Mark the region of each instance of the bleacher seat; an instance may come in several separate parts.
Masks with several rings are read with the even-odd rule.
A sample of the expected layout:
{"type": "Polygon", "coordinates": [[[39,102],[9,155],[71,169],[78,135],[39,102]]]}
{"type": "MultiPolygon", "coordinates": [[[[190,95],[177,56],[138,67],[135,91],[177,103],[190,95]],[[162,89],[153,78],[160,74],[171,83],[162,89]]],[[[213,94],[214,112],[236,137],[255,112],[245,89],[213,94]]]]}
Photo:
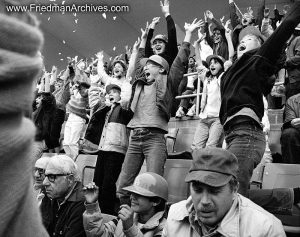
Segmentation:
{"type": "MultiPolygon", "coordinates": [[[[265,165],[262,183],[262,189],[287,188],[292,188],[300,186],[300,164],[284,164],[272,163],[268,163],[265,165]]],[[[292,215],[282,215],[276,214],[277,217],[283,222],[284,228],[287,233],[300,233],[300,210],[298,207],[294,207],[292,211],[292,215]]]]}
{"type": "Polygon", "coordinates": [[[85,185],[93,181],[94,173],[94,167],[96,166],[97,156],[98,155],[90,155],[80,154],[80,156],[79,154],[75,160],[76,165],[77,164],[79,172],[80,173],[83,185],[85,185]]]}

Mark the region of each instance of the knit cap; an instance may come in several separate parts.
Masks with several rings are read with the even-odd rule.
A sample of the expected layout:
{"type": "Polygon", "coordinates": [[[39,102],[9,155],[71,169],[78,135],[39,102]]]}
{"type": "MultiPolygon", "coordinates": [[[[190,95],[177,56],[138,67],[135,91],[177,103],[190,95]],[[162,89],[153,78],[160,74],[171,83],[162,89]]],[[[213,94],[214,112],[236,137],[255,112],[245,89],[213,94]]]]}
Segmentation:
{"type": "Polygon", "coordinates": [[[71,98],[66,107],[67,111],[76,115],[84,119],[88,118],[87,117],[86,107],[88,106],[88,97],[84,98],[85,97],[80,97],[78,98],[74,96],[71,96],[71,98]]]}
{"type": "MultiPolygon", "coordinates": [[[[36,19],[27,12],[22,13],[13,13],[9,15],[0,14],[0,119],[0,188],[2,192],[0,196],[0,236],[49,236],[42,225],[40,214],[36,201],[33,195],[32,170],[33,160],[33,141],[35,133],[35,129],[32,121],[24,117],[24,110],[29,109],[33,100],[34,81],[42,67],[42,59],[38,54],[42,47],[43,42],[43,38],[42,34],[38,28],[36,19]]],[[[1,9],[6,9],[3,5],[9,3],[1,1],[0,5],[1,9]]],[[[28,4],[28,0],[22,0],[22,4],[28,4]]],[[[14,4],[18,4],[18,0],[14,0],[14,4]]]]}

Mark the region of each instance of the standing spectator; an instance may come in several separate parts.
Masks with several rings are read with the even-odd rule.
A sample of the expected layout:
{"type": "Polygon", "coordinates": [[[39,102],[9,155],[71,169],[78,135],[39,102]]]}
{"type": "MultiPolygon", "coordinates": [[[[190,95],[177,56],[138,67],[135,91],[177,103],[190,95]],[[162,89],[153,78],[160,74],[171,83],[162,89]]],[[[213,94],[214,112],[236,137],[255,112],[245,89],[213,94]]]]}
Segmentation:
{"type": "Polygon", "coordinates": [[[168,0],[164,0],[164,3],[160,2],[161,9],[167,22],[167,26],[168,38],[164,35],[160,34],[156,35],[152,40],[154,30],[156,25],[159,23],[160,18],[158,17],[153,18],[153,20],[149,27],[145,49],[145,55],[147,58],[153,55],[153,54],[158,55],[159,55],[165,59],[168,63],[170,68],[177,55],[178,51],[177,44],[177,40],[176,29],[174,21],[170,14],[170,5],[168,0]]]}
{"type": "MultiPolygon", "coordinates": [[[[164,135],[168,130],[168,123],[170,116],[170,109],[172,100],[185,71],[187,65],[190,52],[189,47],[192,34],[195,30],[201,26],[202,22],[195,19],[191,24],[185,24],[186,35],[179,52],[170,70],[168,63],[164,58],[158,55],[154,55],[149,58],[142,61],[145,77],[139,78],[133,82],[133,91],[130,106],[130,108],[134,113],[133,117],[127,126],[132,129],[128,148],[119,178],[120,182],[118,192],[121,203],[129,203],[129,195],[123,188],[132,184],[135,178],[138,174],[145,158],[147,163],[147,171],[156,173],[163,175],[165,162],[167,155],[166,141],[164,135]]],[[[147,35],[145,30],[142,35],[142,40],[139,51],[139,58],[144,58],[144,49],[147,35]]]]}
{"type": "Polygon", "coordinates": [[[86,109],[88,105],[88,89],[90,86],[89,80],[85,74],[79,74],[74,77],[75,82],[75,86],[77,90],[75,95],[71,96],[71,100],[67,104],[66,108],[69,113],[68,119],[65,126],[63,146],[66,154],[75,160],[79,152],[79,142],[81,133],[86,122],[87,116],[86,109]]]}
{"type": "Polygon", "coordinates": [[[132,116],[132,111],[123,108],[120,104],[120,99],[121,89],[118,85],[110,84],[105,88],[109,97],[109,102],[104,102],[104,100],[100,100],[96,106],[99,108],[93,113],[85,135],[85,139],[93,143],[99,149],[94,177],[94,182],[99,188],[99,204],[103,213],[114,215],[115,214],[114,207],[116,195],[116,183],[121,170],[121,169],[128,146],[129,134],[126,127],[132,116]]]}
{"type": "Polygon", "coordinates": [[[65,237],[86,237],[83,226],[82,215],[84,211],[84,198],[81,187],[82,186],[77,168],[77,166],[71,158],[65,155],[57,155],[52,157],[51,158],[46,167],[45,174],[45,178],[43,182],[46,194],[49,199],[42,199],[41,210],[43,223],[47,230],[50,237],[58,236],[65,237]]]}
{"type": "Polygon", "coordinates": [[[284,163],[296,164],[300,164],[299,153],[300,155],[300,93],[291,97],[287,100],[285,109],[284,114],[284,123],[282,129],[282,133],[280,141],[281,143],[282,155],[284,163]]]}
{"type": "Polygon", "coordinates": [[[166,180],[161,176],[151,172],[147,172],[137,176],[133,185],[123,188],[131,193],[131,205],[121,205],[118,215],[118,220],[113,220],[106,223],[104,222],[104,218],[97,202],[98,188],[92,183],[85,187],[86,191],[85,195],[86,199],[86,210],[83,215],[84,227],[88,237],[97,237],[118,236],[122,237],[129,236],[153,236],[160,237],[166,220],[164,216],[165,206],[168,196],[168,185],[166,180]]]}
{"type": "Polygon", "coordinates": [[[200,120],[195,133],[193,142],[191,146],[192,150],[205,148],[206,147],[213,147],[222,146],[223,138],[223,128],[220,122],[219,116],[219,112],[221,104],[220,81],[224,71],[224,64],[225,60],[221,56],[215,55],[211,55],[205,60],[209,66],[209,71],[202,65],[202,71],[199,76],[202,81],[204,81],[203,92],[201,100],[201,111],[199,116],[200,120]]]}
{"type": "Polygon", "coordinates": [[[286,85],[286,99],[290,98],[290,97],[299,93],[300,93],[300,25],[299,23],[297,27],[296,27],[294,32],[288,42],[287,53],[287,58],[285,66],[288,75],[286,85]]]}
{"type": "Polygon", "coordinates": [[[283,50],[285,43],[292,34],[296,26],[300,20],[300,2],[295,2],[294,6],[283,22],[269,38],[262,44],[263,38],[257,27],[249,26],[243,29],[240,34],[240,43],[238,47],[237,55],[238,59],[234,63],[223,75],[221,79],[221,99],[220,120],[224,128],[226,142],[228,150],[235,154],[239,162],[239,169],[238,180],[240,184],[239,193],[244,194],[248,191],[249,183],[254,167],[261,161],[265,148],[265,139],[262,127],[260,123],[264,113],[263,96],[269,94],[273,85],[267,80],[279,69],[276,67],[278,58],[283,50]]]}

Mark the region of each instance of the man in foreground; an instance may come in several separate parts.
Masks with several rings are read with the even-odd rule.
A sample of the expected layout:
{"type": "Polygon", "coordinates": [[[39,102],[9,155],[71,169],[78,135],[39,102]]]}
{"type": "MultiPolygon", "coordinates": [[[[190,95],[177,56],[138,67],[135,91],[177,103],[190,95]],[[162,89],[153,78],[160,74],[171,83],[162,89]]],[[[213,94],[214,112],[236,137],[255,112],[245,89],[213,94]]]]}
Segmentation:
{"type": "Polygon", "coordinates": [[[163,232],[163,236],[245,236],[286,236],[282,224],[276,217],[251,201],[243,196],[237,193],[238,187],[237,175],[238,169],[238,162],[236,157],[228,151],[218,148],[204,148],[206,149],[196,150],[193,154],[193,162],[190,170],[185,179],[190,185],[191,196],[186,200],[182,201],[171,206],[168,216],[167,222],[163,232]]]}

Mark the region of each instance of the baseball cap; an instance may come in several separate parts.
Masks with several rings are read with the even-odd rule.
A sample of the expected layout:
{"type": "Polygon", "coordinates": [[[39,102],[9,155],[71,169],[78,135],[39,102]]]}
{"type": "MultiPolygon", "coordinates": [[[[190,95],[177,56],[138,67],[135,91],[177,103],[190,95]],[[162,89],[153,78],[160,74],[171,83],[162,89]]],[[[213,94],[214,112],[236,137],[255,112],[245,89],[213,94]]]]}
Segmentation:
{"type": "Polygon", "coordinates": [[[157,40],[161,40],[165,42],[166,43],[168,43],[168,39],[165,35],[161,34],[156,35],[151,41],[151,43],[152,45],[154,41],[157,40]]]}
{"type": "Polygon", "coordinates": [[[107,95],[110,91],[110,90],[115,89],[119,90],[121,93],[121,89],[118,85],[114,84],[110,84],[106,86],[106,91],[107,95]]]}
{"type": "Polygon", "coordinates": [[[219,148],[205,148],[203,149],[195,150],[192,155],[193,159],[192,165],[185,179],[185,182],[198,181],[205,184],[210,185],[208,186],[218,187],[226,185],[231,179],[233,177],[237,178],[238,168],[238,161],[234,154],[226,150],[219,148]]]}
{"type": "Polygon", "coordinates": [[[115,60],[113,63],[113,67],[116,66],[114,65],[118,63],[121,64],[121,65],[123,68],[125,72],[127,69],[127,67],[125,61],[121,60],[115,60]]]}
{"type": "Polygon", "coordinates": [[[263,41],[261,42],[265,42],[266,38],[267,37],[263,36],[258,28],[254,26],[248,26],[246,27],[242,30],[241,31],[239,35],[239,42],[247,35],[253,35],[258,37],[263,41]]]}
{"type": "Polygon", "coordinates": [[[144,67],[148,61],[152,61],[153,62],[160,65],[161,66],[168,72],[169,72],[169,65],[167,61],[162,57],[158,55],[152,55],[152,56],[148,58],[144,58],[140,60],[140,63],[142,67],[144,67]]]}

